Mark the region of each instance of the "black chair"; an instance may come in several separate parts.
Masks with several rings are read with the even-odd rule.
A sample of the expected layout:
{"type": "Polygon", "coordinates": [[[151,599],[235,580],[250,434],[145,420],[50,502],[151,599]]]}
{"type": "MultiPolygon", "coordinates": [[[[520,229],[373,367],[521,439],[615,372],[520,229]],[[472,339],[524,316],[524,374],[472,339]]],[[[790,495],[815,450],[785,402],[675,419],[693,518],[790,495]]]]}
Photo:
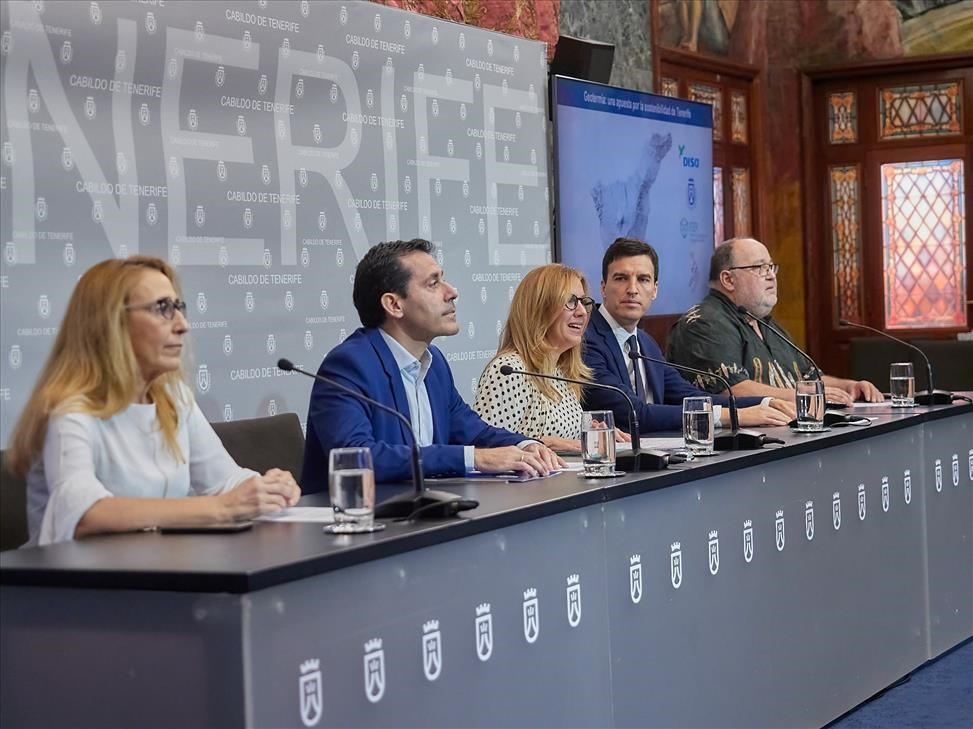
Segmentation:
{"type": "Polygon", "coordinates": [[[24,544],[28,539],[28,533],[26,507],[26,481],[12,473],[7,468],[5,451],[0,450],[0,551],[14,549],[24,544]]]}
{"type": "MultiPolygon", "coordinates": [[[[888,389],[889,362],[913,362],[916,381],[916,390],[925,390],[927,377],[925,363],[918,354],[898,343],[877,337],[859,337],[849,341],[850,376],[855,379],[868,379],[884,391],[888,389]]],[[[934,376],[934,384],[937,388],[955,391],[973,391],[973,341],[955,340],[910,340],[929,357],[934,376]]]]}
{"type": "Polygon", "coordinates": [[[304,454],[304,437],[298,416],[294,413],[285,413],[267,417],[211,423],[229,454],[241,466],[263,473],[272,467],[291,471],[299,484],[304,454]]]}

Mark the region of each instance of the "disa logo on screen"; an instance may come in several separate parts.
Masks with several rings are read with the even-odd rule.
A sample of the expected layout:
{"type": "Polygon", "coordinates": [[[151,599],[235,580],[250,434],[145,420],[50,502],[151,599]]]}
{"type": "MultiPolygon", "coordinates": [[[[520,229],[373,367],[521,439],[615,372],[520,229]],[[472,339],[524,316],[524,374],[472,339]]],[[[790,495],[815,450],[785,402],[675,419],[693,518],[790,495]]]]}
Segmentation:
{"type": "Polygon", "coordinates": [[[679,145],[678,152],[682,162],[682,166],[685,168],[699,168],[700,164],[699,158],[687,155],[685,152],[686,146],[684,145],[679,145]]]}

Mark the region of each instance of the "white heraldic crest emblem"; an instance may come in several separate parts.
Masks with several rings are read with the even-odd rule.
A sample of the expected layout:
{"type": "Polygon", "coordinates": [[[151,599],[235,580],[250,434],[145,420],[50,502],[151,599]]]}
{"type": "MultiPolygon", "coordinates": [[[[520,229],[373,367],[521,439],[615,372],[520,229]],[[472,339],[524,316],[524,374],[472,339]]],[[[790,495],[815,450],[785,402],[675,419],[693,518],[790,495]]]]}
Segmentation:
{"type": "Polygon", "coordinates": [[[674,589],[678,589],[681,585],[682,581],[683,573],[681,546],[681,542],[672,542],[670,551],[671,583],[674,589]]]}
{"type": "Polygon", "coordinates": [[[528,588],[523,593],[524,598],[523,605],[523,616],[524,634],[525,638],[528,643],[533,643],[537,640],[539,633],[539,613],[537,593],[536,588],[528,588]]]}
{"type": "Polygon", "coordinates": [[[423,624],[422,646],[423,670],[426,678],[430,681],[434,681],[440,676],[442,665],[442,640],[438,620],[432,619],[423,624]]]}
{"type": "Polygon", "coordinates": [[[375,703],[382,699],[386,687],[384,653],[381,639],[375,638],[365,643],[365,653],[363,658],[364,672],[364,682],[366,696],[370,702],[375,703]]]}
{"type": "Polygon", "coordinates": [[[577,627],[580,622],[581,616],[581,602],[580,579],[578,574],[573,574],[567,577],[566,597],[567,615],[570,627],[577,627]]]}
{"type": "Polygon", "coordinates": [[[316,659],[309,659],[300,664],[299,692],[300,698],[300,711],[303,724],[307,727],[314,727],[321,718],[323,701],[322,696],[322,688],[321,673],[319,669],[320,662],[316,659]]]}
{"type": "Polygon", "coordinates": [[[753,560],[754,552],[753,532],[752,525],[752,520],[745,520],[743,531],[743,548],[745,563],[749,563],[753,560]]]}
{"type": "Polygon", "coordinates": [[[489,603],[482,603],[476,607],[475,629],[476,647],[477,656],[482,661],[487,661],[492,654],[493,642],[492,620],[491,607],[489,603]]]}
{"type": "Polygon", "coordinates": [[[630,556],[629,576],[630,590],[630,595],[632,602],[637,604],[641,600],[642,594],[642,567],[640,554],[634,554],[630,556]]]}

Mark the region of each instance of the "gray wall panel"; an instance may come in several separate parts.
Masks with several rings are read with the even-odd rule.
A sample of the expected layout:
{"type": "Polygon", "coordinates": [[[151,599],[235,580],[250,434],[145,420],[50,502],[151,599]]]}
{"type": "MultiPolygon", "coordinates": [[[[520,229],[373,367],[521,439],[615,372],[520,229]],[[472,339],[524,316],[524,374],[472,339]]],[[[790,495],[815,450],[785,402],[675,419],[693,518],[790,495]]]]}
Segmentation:
{"type": "Polygon", "coordinates": [[[91,264],[109,257],[140,253],[161,256],[178,265],[190,311],[192,356],[184,363],[201,406],[211,421],[296,411],[304,418],[310,385],[274,368],[281,355],[311,369],[359,324],[351,298],[351,277],[360,255],[379,240],[420,236],[432,240],[449,280],[459,288],[460,335],[440,340],[462,396],[472,401],[476,378],[494,351],[513,290],[526,270],[550,259],[545,44],[363,2],[50,2],[17,0],[0,4],[0,77],[3,99],[0,121],[0,352],[0,441],[6,441],[52,343],[75,281],[91,264]]]}

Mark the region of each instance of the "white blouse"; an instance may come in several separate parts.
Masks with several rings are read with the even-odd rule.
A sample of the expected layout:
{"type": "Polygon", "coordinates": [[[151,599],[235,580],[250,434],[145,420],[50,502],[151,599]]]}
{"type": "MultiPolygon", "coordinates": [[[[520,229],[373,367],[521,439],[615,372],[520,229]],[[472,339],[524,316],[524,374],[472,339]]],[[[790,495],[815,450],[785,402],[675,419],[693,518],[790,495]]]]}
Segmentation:
{"type": "Polygon", "coordinates": [[[179,417],[177,441],[186,460],[180,463],[167,448],[157,419],[155,404],[134,404],[111,418],[103,419],[87,414],[73,413],[50,417],[41,458],[32,466],[27,477],[27,507],[30,538],[26,546],[42,545],[72,539],[78,522],[88,509],[100,499],[113,496],[132,497],[170,498],[225,492],[256,473],[236,465],[187,389],[183,388],[186,402],[177,402],[179,417]]]}
{"type": "MultiPolygon", "coordinates": [[[[499,369],[505,365],[521,370],[526,369],[520,356],[515,353],[505,353],[494,358],[485,368],[478,381],[474,408],[487,423],[533,438],[539,439],[544,436],[555,436],[571,439],[581,439],[582,405],[567,383],[550,381],[554,388],[561,396],[560,402],[554,402],[542,393],[529,378],[518,374],[502,375],[499,369]]],[[[558,367],[553,375],[564,376],[558,367]]]]}

